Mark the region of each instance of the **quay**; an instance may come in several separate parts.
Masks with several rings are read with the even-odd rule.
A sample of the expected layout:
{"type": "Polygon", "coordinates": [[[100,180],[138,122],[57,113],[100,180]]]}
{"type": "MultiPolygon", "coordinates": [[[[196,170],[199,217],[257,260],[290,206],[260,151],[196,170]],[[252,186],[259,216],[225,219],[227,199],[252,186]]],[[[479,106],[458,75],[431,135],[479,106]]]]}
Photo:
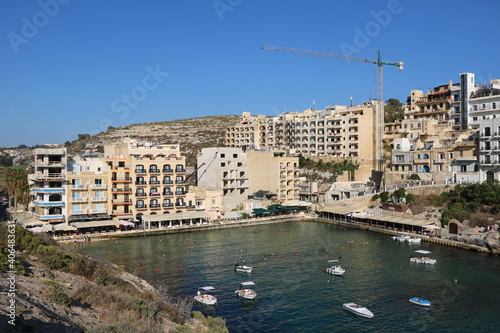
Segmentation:
{"type": "Polygon", "coordinates": [[[237,228],[295,221],[310,221],[326,223],[373,232],[390,235],[390,236],[405,235],[421,238],[422,241],[469,250],[486,253],[491,253],[488,248],[475,245],[411,232],[399,231],[371,225],[359,222],[349,222],[336,219],[321,218],[308,213],[299,213],[301,214],[275,216],[245,219],[241,220],[214,222],[203,224],[198,224],[158,228],[123,231],[117,231],[104,233],[82,234],[71,236],[54,236],[54,240],[62,243],[91,241],[112,240],[119,238],[142,237],[154,235],[183,233],[212,230],[219,230],[231,228],[237,228]]]}

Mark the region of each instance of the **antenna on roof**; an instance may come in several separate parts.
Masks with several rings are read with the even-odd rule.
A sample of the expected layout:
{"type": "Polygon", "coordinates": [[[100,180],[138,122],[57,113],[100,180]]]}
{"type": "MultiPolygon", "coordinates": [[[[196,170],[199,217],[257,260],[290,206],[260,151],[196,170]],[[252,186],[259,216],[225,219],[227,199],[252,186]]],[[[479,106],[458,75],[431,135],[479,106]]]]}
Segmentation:
{"type": "Polygon", "coordinates": [[[312,109],[315,110],[315,107],[316,103],[314,99],[312,102],[312,109]]]}

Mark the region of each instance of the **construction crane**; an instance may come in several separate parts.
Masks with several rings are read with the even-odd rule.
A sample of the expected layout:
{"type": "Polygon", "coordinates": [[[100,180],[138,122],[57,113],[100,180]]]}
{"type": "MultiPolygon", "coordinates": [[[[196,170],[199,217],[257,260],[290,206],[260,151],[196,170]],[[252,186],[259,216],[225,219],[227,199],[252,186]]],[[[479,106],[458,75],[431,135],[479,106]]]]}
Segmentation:
{"type": "Polygon", "coordinates": [[[383,172],[384,170],[383,136],[384,129],[383,95],[383,66],[386,65],[397,66],[399,70],[403,70],[403,62],[386,62],[382,61],[380,50],[377,50],[377,59],[371,59],[346,55],[340,54],[336,54],[325,52],[313,51],[290,48],[264,45],[260,49],[294,53],[340,59],[371,63],[378,65],[378,99],[376,111],[374,114],[374,123],[376,127],[373,136],[373,144],[374,148],[373,157],[374,169],[383,172]]]}

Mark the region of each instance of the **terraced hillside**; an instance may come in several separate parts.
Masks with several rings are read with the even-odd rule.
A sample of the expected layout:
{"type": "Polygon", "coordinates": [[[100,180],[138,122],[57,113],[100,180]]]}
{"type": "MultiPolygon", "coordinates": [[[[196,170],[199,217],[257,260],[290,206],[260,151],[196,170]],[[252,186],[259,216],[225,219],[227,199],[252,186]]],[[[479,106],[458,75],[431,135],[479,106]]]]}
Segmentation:
{"type": "Polygon", "coordinates": [[[130,137],[142,141],[149,141],[153,143],[180,143],[182,152],[188,159],[188,164],[193,165],[198,150],[204,147],[219,146],[224,146],[224,141],[225,129],[229,126],[237,123],[241,116],[235,115],[219,115],[203,117],[184,119],[172,121],[149,123],[135,124],[117,128],[111,127],[109,129],[94,136],[78,134],[79,139],[72,142],[67,142],[68,152],[71,154],[90,152],[102,152],[104,143],[108,142],[117,141],[124,137],[130,137]]]}

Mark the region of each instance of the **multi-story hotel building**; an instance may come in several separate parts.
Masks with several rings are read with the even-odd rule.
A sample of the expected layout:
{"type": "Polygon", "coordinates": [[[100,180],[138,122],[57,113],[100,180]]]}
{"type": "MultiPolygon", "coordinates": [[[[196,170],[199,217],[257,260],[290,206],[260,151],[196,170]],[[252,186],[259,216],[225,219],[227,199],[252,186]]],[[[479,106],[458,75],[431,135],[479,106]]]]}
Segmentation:
{"type": "Polygon", "coordinates": [[[66,171],[67,163],[67,152],[65,148],[57,149],[34,149],[34,173],[28,177],[31,183],[33,199],[32,204],[33,217],[38,220],[51,223],[58,223],[65,222],[67,217],[66,192],[67,175],[66,171]]]}
{"type": "Polygon", "coordinates": [[[314,156],[336,156],[342,158],[349,158],[372,161],[374,157],[373,140],[373,115],[374,105],[366,103],[361,106],[348,107],[336,105],[327,107],[323,110],[306,109],[303,113],[295,112],[284,113],[277,116],[251,116],[249,112],[244,112],[239,124],[226,128],[226,146],[235,147],[261,149],[273,148],[278,149],[294,149],[296,153],[314,156]]]}
{"type": "Polygon", "coordinates": [[[85,154],[82,156],[74,156],[68,163],[67,179],[68,181],[67,191],[68,205],[68,222],[83,222],[93,220],[105,220],[110,219],[109,210],[110,206],[109,204],[110,192],[108,167],[104,162],[102,157],[95,154],[85,154]]]}
{"type": "Polygon", "coordinates": [[[154,145],[148,142],[139,143],[132,139],[126,138],[121,142],[115,142],[104,145],[104,160],[109,168],[110,182],[111,186],[108,192],[111,198],[111,208],[110,215],[122,218],[131,216],[136,217],[143,215],[154,214],[180,213],[195,209],[195,197],[187,195],[186,178],[185,157],[180,155],[180,146],[176,144],[166,144],[154,145]]]}

